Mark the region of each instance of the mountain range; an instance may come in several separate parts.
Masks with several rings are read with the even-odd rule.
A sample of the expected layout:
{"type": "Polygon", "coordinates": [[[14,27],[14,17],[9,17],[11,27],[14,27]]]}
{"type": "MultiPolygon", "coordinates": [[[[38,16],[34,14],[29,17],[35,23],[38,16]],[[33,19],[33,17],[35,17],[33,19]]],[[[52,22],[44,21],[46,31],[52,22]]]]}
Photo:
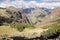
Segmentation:
{"type": "Polygon", "coordinates": [[[34,24],[34,25],[39,22],[43,21],[44,22],[45,20],[49,20],[52,19],[53,21],[53,18],[59,17],[60,13],[59,12],[60,8],[53,9],[41,8],[32,8],[20,9],[16,8],[12,6],[5,8],[0,8],[0,16],[1,16],[5,18],[5,17],[9,19],[11,22],[12,24],[13,21],[18,22],[24,21],[23,22],[25,23],[34,24]],[[1,13],[2,12],[4,13],[1,13]],[[6,14],[7,14],[7,15],[6,16],[6,14]]]}

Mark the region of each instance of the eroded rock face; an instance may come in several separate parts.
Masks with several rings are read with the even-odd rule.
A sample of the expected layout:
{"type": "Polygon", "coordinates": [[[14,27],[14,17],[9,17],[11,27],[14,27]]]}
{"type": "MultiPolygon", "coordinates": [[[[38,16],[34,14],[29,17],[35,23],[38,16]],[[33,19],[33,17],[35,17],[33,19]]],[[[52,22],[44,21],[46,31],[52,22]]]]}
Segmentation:
{"type": "Polygon", "coordinates": [[[2,16],[1,17],[0,19],[2,20],[0,20],[1,22],[10,23],[8,24],[17,22],[20,23],[26,23],[26,18],[24,14],[22,13],[20,9],[16,8],[11,6],[12,7],[10,7],[3,9],[2,10],[4,11],[1,11],[5,13],[1,15],[7,14],[8,16],[6,17],[8,18],[6,18],[2,16]],[[8,14],[9,14],[10,15],[8,15],[8,14]]]}
{"type": "Polygon", "coordinates": [[[29,20],[29,21],[31,24],[35,24],[41,21],[42,18],[46,16],[45,15],[49,14],[45,11],[41,9],[37,8],[30,13],[26,15],[29,20]]]}
{"type": "Polygon", "coordinates": [[[19,9],[18,9],[14,7],[8,7],[7,9],[6,7],[6,12],[7,12],[12,16],[10,18],[14,19],[12,20],[18,22],[18,19],[20,22],[22,18],[23,20],[22,15],[22,14],[19,9]]]}

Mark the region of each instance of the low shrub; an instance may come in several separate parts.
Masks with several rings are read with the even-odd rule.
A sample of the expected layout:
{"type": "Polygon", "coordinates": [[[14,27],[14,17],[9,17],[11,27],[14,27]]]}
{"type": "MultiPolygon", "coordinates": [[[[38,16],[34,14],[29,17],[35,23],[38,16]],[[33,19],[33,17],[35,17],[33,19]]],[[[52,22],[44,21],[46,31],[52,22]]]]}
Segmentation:
{"type": "Polygon", "coordinates": [[[31,29],[35,28],[33,25],[27,24],[26,23],[25,28],[31,29]]]}
{"type": "Polygon", "coordinates": [[[11,24],[11,27],[16,29],[20,31],[23,31],[24,29],[24,25],[20,23],[14,23],[16,24],[11,24]]]}

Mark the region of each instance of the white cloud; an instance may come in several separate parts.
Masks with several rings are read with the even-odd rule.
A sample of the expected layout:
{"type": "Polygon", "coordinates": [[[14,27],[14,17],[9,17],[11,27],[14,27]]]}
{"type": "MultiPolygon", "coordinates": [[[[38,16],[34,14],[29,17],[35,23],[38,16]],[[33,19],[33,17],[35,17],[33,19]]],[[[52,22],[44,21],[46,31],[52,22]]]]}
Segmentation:
{"type": "Polygon", "coordinates": [[[40,7],[51,8],[52,8],[52,9],[56,7],[60,7],[60,2],[58,2],[48,3],[44,2],[46,3],[40,3],[40,7]]]}
{"type": "Polygon", "coordinates": [[[44,1],[56,1],[54,2],[59,1],[60,1],[60,0],[41,0],[44,1]]]}
{"type": "MultiPolygon", "coordinates": [[[[5,0],[7,1],[3,1],[0,5],[0,7],[4,7],[13,6],[21,8],[23,7],[24,8],[35,7],[39,7],[52,8],[53,9],[55,7],[60,7],[60,2],[56,2],[48,3],[49,2],[38,3],[35,1],[26,2],[22,0],[16,0],[11,2],[10,0],[5,0]]],[[[44,1],[45,1],[46,0],[44,0],[44,1]]],[[[47,0],[47,1],[48,1],[49,0],[47,0]]]]}

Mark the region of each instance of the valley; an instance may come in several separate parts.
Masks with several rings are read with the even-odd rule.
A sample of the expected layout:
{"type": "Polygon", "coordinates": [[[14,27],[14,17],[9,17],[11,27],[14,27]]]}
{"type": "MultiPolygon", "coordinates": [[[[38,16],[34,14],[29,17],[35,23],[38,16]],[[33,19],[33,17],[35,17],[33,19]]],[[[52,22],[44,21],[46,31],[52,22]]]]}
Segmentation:
{"type": "MultiPolygon", "coordinates": [[[[35,8],[26,9],[22,9],[16,8],[12,6],[5,8],[0,8],[0,38],[9,38],[14,37],[12,38],[17,37],[23,37],[29,39],[38,38],[39,39],[40,38],[41,39],[40,37],[42,36],[42,39],[45,38],[47,38],[47,39],[51,36],[57,35],[57,33],[60,33],[60,8],[52,9],[48,9],[44,8],[46,9],[42,8],[37,8],[33,9],[35,8]],[[28,10],[30,11],[25,11],[28,10]],[[47,12],[47,10],[48,10],[48,11],[47,12]]],[[[60,34],[58,35],[59,37],[60,35],[60,34]]]]}

